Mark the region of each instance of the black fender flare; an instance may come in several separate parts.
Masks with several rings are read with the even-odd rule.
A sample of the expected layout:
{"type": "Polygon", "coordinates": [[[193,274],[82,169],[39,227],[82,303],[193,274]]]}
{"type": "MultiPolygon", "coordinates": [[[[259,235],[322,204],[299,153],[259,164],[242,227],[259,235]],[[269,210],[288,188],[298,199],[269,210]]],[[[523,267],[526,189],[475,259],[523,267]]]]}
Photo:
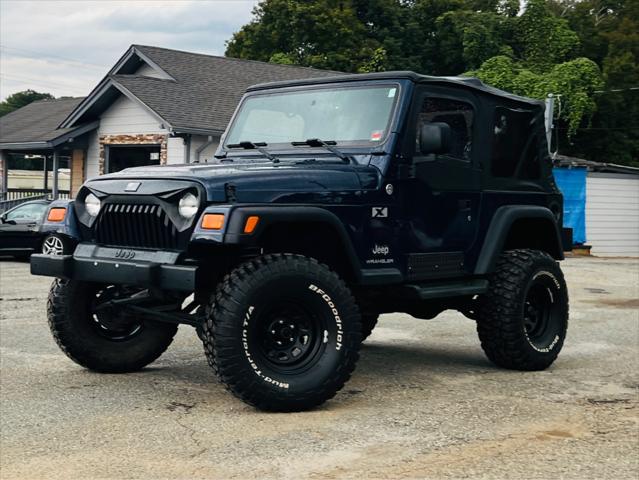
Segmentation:
{"type": "Polygon", "coordinates": [[[555,216],[549,208],[536,205],[506,205],[498,208],[493,216],[488,229],[476,264],[474,273],[478,275],[484,275],[493,271],[498,257],[502,252],[506,239],[511,228],[515,221],[522,219],[543,219],[548,220],[553,227],[555,237],[551,240],[556,247],[556,250],[553,255],[557,260],[563,260],[564,257],[561,236],[555,216]]]}
{"type": "Polygon", "coordinates": [[[362,273],[359,258],[344,225],[334,213],[320,207],[304,206],[245,206],[234,208],[231,213],[224,236],[223,243],[251,246],[259,246],[259,240],[262,233],[270,226],[277,223],[293,223],[298,222],[328,224],[333,228],[343,246],[351,267],[357,279],[361,279],[362,273]],[[249,216],[258,216],[259,220],[254,231],[249,234],[244,233],[244,227],[249,216]]]}

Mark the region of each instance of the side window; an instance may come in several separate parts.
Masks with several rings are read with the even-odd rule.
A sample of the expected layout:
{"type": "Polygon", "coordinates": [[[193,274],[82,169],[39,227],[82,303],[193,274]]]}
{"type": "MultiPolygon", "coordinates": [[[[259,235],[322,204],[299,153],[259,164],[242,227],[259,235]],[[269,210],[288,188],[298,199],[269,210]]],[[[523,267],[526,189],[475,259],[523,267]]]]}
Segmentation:
{"type": "Polygon", "coordinates": [[[492,150],[491,174],[495,177],[513,177],[516,173],[523,178],[537,178],[539,174],[539,155],[537,138],[531,134],[534,117],[533,112],[525,110],[515,110],[502,107],[497,107],[495,111],[492,150]],[[520,161],[524,163],[519,166],[520,161]]]}
{"type": "Polygon", "coordinates": [[[470,160],[472,148],[472,137],[474,113],[471,105],[465,102],[446,98],[428,97],[425,98],[417,119],[416,150],[418,152],[421,128],[424,123],[435,122],[440,122],[448,124],[451,128],[451,141],[452,145],[451,150],[448,155],[457,158],[464,160],[470,160]]]}
{"type": "Polygon", "coordinates": [[[19,207],[13,210],[7,214],[7,220],[39,220],[43,214],[47,206],[46,204],[31,204],[19,207]]]}

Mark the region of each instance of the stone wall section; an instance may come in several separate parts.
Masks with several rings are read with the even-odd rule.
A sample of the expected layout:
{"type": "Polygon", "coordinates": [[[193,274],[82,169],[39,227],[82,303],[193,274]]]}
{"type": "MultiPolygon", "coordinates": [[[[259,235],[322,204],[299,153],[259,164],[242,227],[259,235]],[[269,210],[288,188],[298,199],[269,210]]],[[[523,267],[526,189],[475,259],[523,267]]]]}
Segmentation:
{"type": "Polygon", "coordinates": [[[140,134],[136,135],[99,135],[99,174],[101,175],[105,173],[105,145],[134,145],[151,144],[160,145],[160,164],[164,166],[167,162],[167,147],[168,135],[164,134],[140,134]]]}

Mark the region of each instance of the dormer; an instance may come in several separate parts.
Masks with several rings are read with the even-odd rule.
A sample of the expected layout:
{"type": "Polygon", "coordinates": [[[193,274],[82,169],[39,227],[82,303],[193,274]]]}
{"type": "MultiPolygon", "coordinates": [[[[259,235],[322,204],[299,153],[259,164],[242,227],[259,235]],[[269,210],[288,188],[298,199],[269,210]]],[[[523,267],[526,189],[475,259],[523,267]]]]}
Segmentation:
{"type": "Polygon", "coordinates": [[[109,75],[135,75],[170,80],[176,80],[143,53],[133,45],[127,52],[109,72],[109,75]]]}

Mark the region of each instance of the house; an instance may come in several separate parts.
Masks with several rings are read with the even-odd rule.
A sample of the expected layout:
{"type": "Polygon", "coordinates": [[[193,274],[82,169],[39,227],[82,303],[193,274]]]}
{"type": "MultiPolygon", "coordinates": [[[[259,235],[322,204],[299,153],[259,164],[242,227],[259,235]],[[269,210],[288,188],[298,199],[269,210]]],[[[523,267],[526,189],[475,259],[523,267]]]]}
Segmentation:
{"type": "Polygon", "coordinates": [[[54,198],[68,192],[59,190],[58,173],[61,167],[70,169],[70,197],[86,179],[132,166],[197,162],[211,159],[223,133],[244,91],[248,86],[263,82],[338,75],[338,72],[200,54],[148,46],[132,45],[87,97],[35,102],[0,118],[0,163],[2,200],[24,194],[12,188],[9,172],[17,163],[42,166],[42,187],[29,193],[53,194],[54,198]],[[48,170],[53,170],[53,185],[49,184],[48,170]]]}
{"type": "Polygon", "coordinates": [[[555,179],[564,196],[564,224],[574,229],[573,241],[579,245],[587,245],[594,256],[639,256],[639,168],[591,161],[559,155],[555,159],[557,166],[554,170],[555,179]]]}

